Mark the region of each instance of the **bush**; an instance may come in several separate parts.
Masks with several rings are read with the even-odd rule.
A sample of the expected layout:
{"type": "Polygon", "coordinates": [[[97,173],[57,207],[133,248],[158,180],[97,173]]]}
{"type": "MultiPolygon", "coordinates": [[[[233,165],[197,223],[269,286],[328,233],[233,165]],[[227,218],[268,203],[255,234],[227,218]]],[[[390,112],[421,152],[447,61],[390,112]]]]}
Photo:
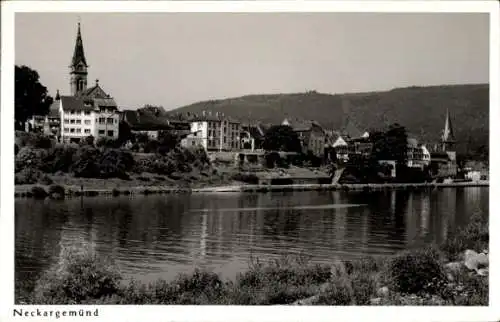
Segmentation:
{"type": "Polygon", "coordinates": [[[34,304],[78,304],[91,302],[93,300],[100,299],[119,294],[121,277],[114,265],[99,259],[97,255],[89,249],[63,248],[60,258],[58,263],[46,272],[36,284],[34,292],[34,304]]]}
{"type": "Polygon", "coordinates": [[[133,157],[129,152],[121,150],[115,149],[108,149],[103,152],[99,159],[99,178],[110,178],[114,177],[123,178],[128,178],[127,171],[131,170],[134,165],[134,161],[133,157]]]}
{"type": "Polygon", "coordinates": [[[239,181],[250,184],[258,184],[259,182],[259,178],[254,174],[247,174],[241,173],[237,173],[232,176],[232,180],[239,181]]]}
{"type": "Polygon", "coordinates": [[[100,170],[98,165],[100,154],[99,150],[93,147],[83,146],[73,155],[73,161],[72,165],[70,169],[74,174],[75,177],[92,178],[100,178],[100,170]]]}
{"type": "Polygon", "coordinates": [[[321,292],[320,292],[317,304],[328,305],[353,305],[354,295],[351,284],[347,278],[342,277],[334,280],[328,285],[328,287],[321,292]]]}
{"type": "Polygon", "coordinates": [[[33,198],[38,199],[45,199],[48,195],[44,188],[37,186],[33,187],[32,187],[31,191],[33,198]]]}
{"type": "Polygon", "coordinates": [[[69,172],[71,167],[73,163],[73,158],[77,150],[75,147],[69,146],[58,146],[48,152],[48,155],[44,159],[43,170],[47,172],[53,173],[60,172],[58,171],[65,173],[69,172]]]}
{"type": "Polygon", "coordinates": [[[49,187],[49,195],[53,198],[61,199],[65,197],[65,188],[60,185],[53,185],[49,187]]]}
{"type": "Polygon", "coordinates": [[[478,215],[473,215],[471,218],[471,222],[465,227],[459,230],[447,239],[443,245],[441,245],[441,250],[445,252],[451,261],[459,259],[464,250],[471,249],[481,253],[483,249],[489,249],[489,227],[487,218],[483,218],[478,215]]]}
{"type": "Polygon", "coordinates": [[[31,148],[33,147],[24,147],[20,149],[15,158],[15,173],[19,172],[26,168],[29,168],[35,170],[41,170],[43,165],[43,161],[47,154],[46,150],[31,148]]]}
{"type": "Polygon", "coordinates": [[[389,263],[389,270],[388,275],[392,285],[395,290],[402,293],[413,293],[417,294],[422,293],[437,294],[440,289],[446,281],[444,270],[440,262],[440,257],[437,251],[431,248],[413,250],[404,252],[394,257],[389,263]]]}
{"type": "Polygon", "coordinates": [[[19,146],[16,144],[14,144],[14,149],[15,155],[16,157],[19,151],[19,146]]]}
{"type": "Polygon", "coordinates": [[[39,180],[43,175],[41,171],[33,169],[34,168],[26,168],[21,171],[15,174],[15,183],[16,185],[29,184],[34,184],[38,182],[39,180]]]}

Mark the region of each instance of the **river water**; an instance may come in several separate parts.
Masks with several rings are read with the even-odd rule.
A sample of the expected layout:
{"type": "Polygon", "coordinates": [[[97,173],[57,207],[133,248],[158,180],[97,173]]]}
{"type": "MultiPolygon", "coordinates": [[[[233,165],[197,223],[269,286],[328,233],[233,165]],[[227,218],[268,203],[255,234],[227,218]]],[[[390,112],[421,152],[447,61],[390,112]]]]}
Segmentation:
{"type": "Polygon", "coordinates": [[[17,199],[15,203],[15,247],[16,279],[33,279],[59,259],[60,246],[83,242],[93,245],[98,254],[113,259],[118,265],[124,276],[146,282],[159,278],[171,279],[181,272],[189,272],[198,267],[216,272],[227,278],[234,278],[238,272],[246,270],[251,257],[263,260],[296,254],[307,255],[313,263],[328,263],[339,258],[349,259],[367,255],[377,256],[391,254],[403,249],[433,242],[441,243],[458,227],[465,225],[473,213],[489,216],[489,189],[482,187],[446,188],[419,192],[397,191],[364,193],[350,192],[303,192],[252,194],[231,193],[217,194],[165,195],[107,198],[78,198],[61,201],[45,200],[17,199]]]}

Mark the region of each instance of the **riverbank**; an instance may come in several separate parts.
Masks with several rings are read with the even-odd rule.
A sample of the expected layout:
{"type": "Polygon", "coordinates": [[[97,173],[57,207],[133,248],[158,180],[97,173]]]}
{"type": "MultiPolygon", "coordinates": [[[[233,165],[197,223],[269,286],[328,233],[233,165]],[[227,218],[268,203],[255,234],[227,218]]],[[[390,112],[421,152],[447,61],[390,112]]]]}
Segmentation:
{"type": "Polygon", "coordinates": [[[469,225],[448,239],[444,244],[409,250],[390,256],[352,260],[333,259],[330,264],[316,265],[308,262],[305,256],[289,257],[270,263],[262,263],[257,258],[252,259],[248,270],[238,274],[234,280],[223,280],[215,273],[197,270],[193,273],[180,275],[172,281],[159,280],[147,285],[134,281],[124,280],[113,262],[99,257],[88,245],[79,248],[63,249],[56,264],[45,272],[31,286],[16,280],[16,303],[21,304],[200,304],[285,305],[488,305],[488,247],[489,241],[488,222],[474,216],[469,225]]]}
{"type": "Polygon", "coordinates": [[[99,179],[93,179],[65,181],[60,180],[51,185],[15,185],[15,198],[34,197],[38,194],[47,196],[51,195],[51,187],[60,186],[58,197],[101,196],[139,195],[182,193],[201,193],[246,192],[277,192],[300,191],[370,191],[393,190],[411,190],[468,187],[489,187],[489,181],[442,183],[403,183],[381,184],[304,184],[282,185],[251,185],[233,182],[228,178],[222,178],[201,180],[197,178],[193,182],[169,180],[165,178],[158,176],[154,177],[142,177],[143,181],[135,180],[127,181],[116,179],[107,180],[99,179]]]}

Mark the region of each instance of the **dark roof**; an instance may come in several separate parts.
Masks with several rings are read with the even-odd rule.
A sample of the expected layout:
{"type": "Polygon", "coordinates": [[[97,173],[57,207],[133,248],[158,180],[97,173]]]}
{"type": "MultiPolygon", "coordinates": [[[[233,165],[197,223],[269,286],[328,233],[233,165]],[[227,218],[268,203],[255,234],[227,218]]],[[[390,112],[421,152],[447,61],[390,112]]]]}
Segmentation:
{"type": "Polygon", "coordinates": [[[315,127],[322,129],[321,125],[317,122],[313,120],[297,120],[299,119],[292,120],[286,119],[282,122],[285,123],[289,123],[288,124],[294,131],[299,132],[303,132],[312,130],[315,127]]]}
{"type": "Polygon", "coordinates": [[[188,121],[192,122],[207,121],[214,121],[218,122],[226,120],[232,123],[239,123],[241,122],[231,117],[226,116],[219,114],[220,115],[214,114],[206,114],[204,115],[194,115],[190,117],[188,117],[188,121]]]}
{"type": "Polygon", "coordinates": [[[84,53],[83,43],[82,40],[80,28],[80,23],[78,23],[77,39],[76,40],[73,57],[72,60],[72,66],[76,66],[77,65],[81,62],[83,62],[86,67],[88,66],[86,60],[84,53]]]}
{"type": "Polygon", "coordinates": [[[61,98],[62,106],[63,110],[87,111],[93,111],[94,109],[92,102],[85,102],[84,98],[82,97],[68,96],[61,96],[61,98]]]}
{"type": "Polygon", "coordinates": [[[126,110],[122,112],[122,120],[126,122],[132,130],[152,130],[169,130],[173,128],[168,119],[153,116],[148,113],[143,112],[135,110],[126,110]]]}

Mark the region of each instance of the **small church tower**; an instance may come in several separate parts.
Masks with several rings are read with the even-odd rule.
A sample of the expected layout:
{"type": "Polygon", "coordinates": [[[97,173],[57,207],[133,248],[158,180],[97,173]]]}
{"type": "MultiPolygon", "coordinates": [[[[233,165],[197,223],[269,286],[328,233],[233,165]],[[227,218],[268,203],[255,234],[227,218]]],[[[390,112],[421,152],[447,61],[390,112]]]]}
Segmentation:
{"type": "Polygon", "coordinates": [[[456,140],[454,134],[452,125],[449,113],[449,111],[447,108],[445,123],[441,140],[443,153],[444,152],[446,152],[450,157],[450,159],[454,160],[456,156],[455,148],[456,140]]]}
{"type": "Polygon", "coordinates": [[[76,41],[74,51],[70,68],[70,81],[71,95],[75,96],[79,95],[86,90],[87,86],[87,77],[88,73],[87,70],[88,66],[85,58],[83,44],[82,40],[80,27],[80,23],[78,23],[78,28],[76,41]]]}

